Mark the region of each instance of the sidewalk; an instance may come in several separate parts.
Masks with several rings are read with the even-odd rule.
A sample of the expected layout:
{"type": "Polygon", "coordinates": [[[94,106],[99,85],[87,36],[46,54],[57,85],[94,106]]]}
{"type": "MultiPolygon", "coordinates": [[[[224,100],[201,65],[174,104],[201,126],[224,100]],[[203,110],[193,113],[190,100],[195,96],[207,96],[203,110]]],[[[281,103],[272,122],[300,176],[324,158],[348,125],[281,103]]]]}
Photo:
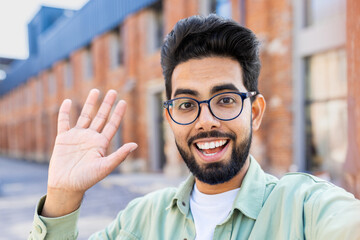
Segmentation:
{"type": "MultiPolygon", "coordinates": [[[[33,216],[36,204],[42,195],[46,194],[47,170],[47,165],[0,157],[0,229],[1,233],[0,240],[15,240],[26,239],[31,229],[33,216]]],[[[118,212],[124,208],[133,199],[153,191],[166,187],[176,187],[187,177],[177,178],[171,178],[163,174],[145,173],[134,173],[132,174],[112,174],[87,191],[81,208],[78,226],[80,234],[78,239],[87,239],[93,233],[106,227],[116,216],[118,212]]]]}

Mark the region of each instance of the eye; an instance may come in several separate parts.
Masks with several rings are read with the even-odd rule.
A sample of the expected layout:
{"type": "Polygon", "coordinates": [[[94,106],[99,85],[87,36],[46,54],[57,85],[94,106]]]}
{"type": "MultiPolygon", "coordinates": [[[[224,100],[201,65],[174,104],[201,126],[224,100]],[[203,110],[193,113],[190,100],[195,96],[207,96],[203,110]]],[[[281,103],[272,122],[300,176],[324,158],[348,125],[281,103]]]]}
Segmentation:
{"type": "Polygon", "coordinates": [[[194,103],[192,102],[183,102],[179,105],[178,109],[181,110],[189,110],[195,107],[194,103]]]}
{"type": "Polygon", "coordinates": [[[220,98],[218,102],[218,104],[222,104],[227,105],[232,104],[236,102],[235,99],[232,98],[228,96],[223,96],[225,97],[220,98]]]}

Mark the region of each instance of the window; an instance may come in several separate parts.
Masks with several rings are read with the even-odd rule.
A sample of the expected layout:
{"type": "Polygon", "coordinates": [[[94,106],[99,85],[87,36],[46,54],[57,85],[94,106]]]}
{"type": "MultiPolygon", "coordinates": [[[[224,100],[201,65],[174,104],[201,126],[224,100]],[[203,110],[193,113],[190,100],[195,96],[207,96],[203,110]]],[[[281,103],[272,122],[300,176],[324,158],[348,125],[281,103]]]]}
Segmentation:
{"type": "Polygon", "coordinates": [[[204,16],[206,16],[212,13],[216,13],[218,15],[222,16],[226,18],[231,18],[231,0],[199,0],[199,13],[204,16]]]}
{"type": "Polygon", "coordinates": [[[50,95],[51,95],[55,94],[57,89],[56,88],[56,79],[53,73],[54,72],[50,72],[49,74],[48,81],[48,90],[50,95]]]}
{"type": "Polygon", "coordinates": [[[0,81],[3,80],[5,80],[7,75],[5,71],[1,69],[0,70],[0,81]]]}
{"type": "Polygon", "coordinates": [[[339,15],[346,12],[346,1],[342,0],[305,0],[305,26],[309,26],[318,24],[323,22],[337,15],[339,15]]]}
{"type": "Polygon", "coordinates": [[[43,89],[42,84],[40,80],[37,80],[36,84],[36,88],[37,102],[40,103],[43,101],[43,89]]]}
{"type": "Polygon", "coordinates": [[[226,18],[231,18],[231,1],[229,0],[217,0],[216,10],[216,14],[217,14],[226,18]]]}
{"type": "Polygon", "coordinates": [[[64,74],[65,88],[71,88],[73,85],[73,72],[72,65],[70,61],[66,61],[64,68],[64,74]]]}
{"type": "Polygon", "coordinates": [[[320,172],[325,172],[333,182],[340,181],[342,165],[346,157],[347,141],[347,96],[346,57],[346,51],[342,49],[340,50],[332,50],[327,52],[314,55],[306,59],[307,85],[307,92],[305,108],[306,116],[306,160],[307,169],[313,173],[320,172]]]}
{"type": "Polygon", "coordinates": [[[91,80],[93,77],[93,61],[91,49],[92,48],[88,47],[85,52],[83,56],[83,69],[84,79],[87,80],[91,80]]]}
{"type": "Polygon", "coordinates": [[[147,40],[148,45],[148,49],[149,53],[152,53],[158,50],[162,44],[163,40],[164,33],[163,26],[163,14],[162,1],[159,1],[150,7],[151,10],[149,15],[148,28],[148,42],[147,40]]]}
{"type": "Polygon", "coordinates": [[[112,31],[109,41],[109,47],[110,65],[110,69],[113,69],[124,63],[124,54],[123,43],[121,33],[121,28],[117,28],[116,30],[112,31]]]}
{"type": "Polygon", "coordinates": [[[25,85],[24,89],[24,93],[25,105],[31,105],[33,102],[33,97],[31,93],[33,93],[30,91],[32,91],[31,87],[28,86],[30,85],[25,85]]]}

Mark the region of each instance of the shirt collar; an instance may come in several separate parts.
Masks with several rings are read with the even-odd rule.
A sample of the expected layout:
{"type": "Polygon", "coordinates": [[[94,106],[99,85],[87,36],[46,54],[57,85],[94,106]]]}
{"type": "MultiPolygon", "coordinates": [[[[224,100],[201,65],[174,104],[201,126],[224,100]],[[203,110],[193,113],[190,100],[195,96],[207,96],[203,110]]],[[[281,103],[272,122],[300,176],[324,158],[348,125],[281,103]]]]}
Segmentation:
{"type": "MultiPolygon", "coordinates": [[[[250,155],[250,164],[247,172],[244,178],[239,192],[236,197],[232,210],[237,209],[249,218],[256,219],[260,212],[263,204],[265,192],[265,184],[266,186],[265,174],[255,159],[250,155]]],[[[186,216],[188,216],[190,209],[190,197],[195,181],[195,177],[191,174],[179,187],[175,195],[172,200],[167,209],[174,207],[176,205],[181,212],[186,216]]]]}
{"type": "Polygon", "coordinates": [[[250,155],[250,165],[246,174],[243,180],[241,187],[233,205],[233,209],[237,209],[249,218],[256,219],[260,212],[264,201],[266,183],[265,174],[255,159],[250,155]]]}
{"type": "Polygon", "coordinates": [[[168,209],[174,207],[176,204],[178,208],[185,216],[188,216],[190,208],[190,196],[195,182],[195,178],[191,173],[188,178],[180,185],[174,197],[173,197],[171,202],[167,208],[168,209]]]}

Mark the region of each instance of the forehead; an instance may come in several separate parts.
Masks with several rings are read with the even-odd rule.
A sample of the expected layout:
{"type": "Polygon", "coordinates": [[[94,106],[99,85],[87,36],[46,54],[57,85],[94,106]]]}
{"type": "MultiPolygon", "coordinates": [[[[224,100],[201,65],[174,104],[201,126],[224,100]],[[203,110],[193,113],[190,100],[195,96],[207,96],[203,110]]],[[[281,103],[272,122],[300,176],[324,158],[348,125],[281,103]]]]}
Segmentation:
{"type": "Polygon", "coordinates": [[[247,91],[243,84],[242,76],[242,72],[240,64],[236,61],[230,58],[224,57],[207,57],[202,59],[192,59],[180,64],[176,66],[173,72],[172,79],[172,91],[171,95],[173,98],[173,95],[177,89],[187,89],[194,90],[200,93],[200,95],[208,95],[211,89],[215,86],[219,86],[223,84],[232,84],[237,87],[239,91],[247,91]]]}

